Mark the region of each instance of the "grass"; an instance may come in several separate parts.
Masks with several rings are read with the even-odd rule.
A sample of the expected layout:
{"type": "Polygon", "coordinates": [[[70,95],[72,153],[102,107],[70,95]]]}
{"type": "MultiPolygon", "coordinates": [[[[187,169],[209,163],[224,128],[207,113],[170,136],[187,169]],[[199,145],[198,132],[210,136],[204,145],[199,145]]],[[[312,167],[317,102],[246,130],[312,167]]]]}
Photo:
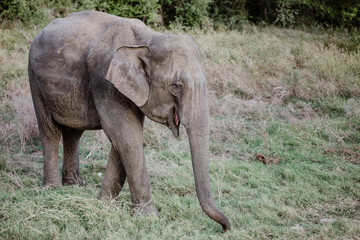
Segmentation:
{"type": "Polygon", "coordinates": [[[54,189],[42,189],[42,150],[36,126],[26,74],[27,54],[30,41],[40,29],[33,27],[24,27],[15,23],[0,29],[0,91],[1,101],[0,138],[2,143],[0,150],[0,238],[7,239],[250,239],[357,239],[360,235],[360,62],[359,43],[354,35],[346,33],[331,34],[327,32],[318,33],[269,27],[244,26],[243,31],[190,31],[198,43],[207,75],[211,117],[210,122],[210,168],[212,191],[217,204],[230,219],[233,229],[223,235],[220,227],[203,213],[196,199],[190,154],[186,134],[182,127],[179,139],[175,139],[165,127],[146,119],[144,150],[155,204],[160,212],[159,216],[131,216],[129,190],[127,184],[116,200],[111,202],[97,200],[110,149],[109,143],[101,131],[86,132],[81,141],[81,171],[87,183],[86,187],[65,187],[54,189]],[[256,156],[261,156],[276,163],[267,165],[260,162],[256,156]]]}

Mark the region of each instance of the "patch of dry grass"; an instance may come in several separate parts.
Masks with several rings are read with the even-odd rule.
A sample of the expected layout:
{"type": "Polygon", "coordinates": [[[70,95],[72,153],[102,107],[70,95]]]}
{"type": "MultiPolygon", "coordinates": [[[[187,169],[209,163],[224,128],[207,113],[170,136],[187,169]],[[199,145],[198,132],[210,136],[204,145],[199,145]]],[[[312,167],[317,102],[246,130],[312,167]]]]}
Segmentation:
{"type": "Polygon", "coordinates": [[[224,96],[231,94],[239,98],[246,100],[250,98],[269,100],[277,102],[293,98],[308,100],[334,96],[359,97],[360,93],[360,52],[347,52],[333,44],[326,46],[322,41],[305,41],[307,33],[296,31],[281,31],[277,29],[267,29],[259,31],[254,27],[240,33],[236,32],[210,32],[197,36],[209,81],[210,90],[216,90],[217,96],[224,96]]]}

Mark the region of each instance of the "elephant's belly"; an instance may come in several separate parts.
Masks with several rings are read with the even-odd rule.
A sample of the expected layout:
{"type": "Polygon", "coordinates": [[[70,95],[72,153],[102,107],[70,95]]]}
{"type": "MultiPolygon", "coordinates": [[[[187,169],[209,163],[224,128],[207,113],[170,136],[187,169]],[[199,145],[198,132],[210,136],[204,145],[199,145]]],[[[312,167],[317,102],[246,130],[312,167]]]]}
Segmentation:
{"type": "Polygon", "coordinates": [[[101,129],[101,126],[100,121],[96,114],[92,114],[74,111],[70,110],[66,114],[62,114],[58,112],[54,114],[53,115],[54,120],[61,125],[64,126],[76,129],[83,130],[90,130],[101,129]]]}
{"type": "Polygon", "coordinates": [[[101,129],[100,120],[94,104],[91,97],[86,98],[79,93],[75,91],[71,91],[66,93],[53,93],[51,97],[48,98],[47,106],[49,109],[54,120],[61,125],[72,128],[77,129],[86,130],[97,129],[101,129]]]}

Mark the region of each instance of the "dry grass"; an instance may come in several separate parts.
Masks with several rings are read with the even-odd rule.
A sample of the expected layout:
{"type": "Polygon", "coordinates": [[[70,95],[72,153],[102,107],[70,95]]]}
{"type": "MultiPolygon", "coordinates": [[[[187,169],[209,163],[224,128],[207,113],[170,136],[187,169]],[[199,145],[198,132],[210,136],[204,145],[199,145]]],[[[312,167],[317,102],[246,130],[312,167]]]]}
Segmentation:
{"type": "Polygon", "coordinates": [[[230,94],[242,99],[259,99],[276,102],[283,101],[293,98],[308,100],[334,96],[356,97],[360,96],[360,60],[360,52],[346,52],[335,45],[326,46],[320,41],[310,41],[307,33],[294,31],[281,31],[277,29],[270,29],[259,31],[255,28],[251,28],[240,33],[236,32],[208,32],[197,37],[204,60],[204,64],[208,75],[210,90],[216,91],[217,96],[225,96],[230,94]]]}

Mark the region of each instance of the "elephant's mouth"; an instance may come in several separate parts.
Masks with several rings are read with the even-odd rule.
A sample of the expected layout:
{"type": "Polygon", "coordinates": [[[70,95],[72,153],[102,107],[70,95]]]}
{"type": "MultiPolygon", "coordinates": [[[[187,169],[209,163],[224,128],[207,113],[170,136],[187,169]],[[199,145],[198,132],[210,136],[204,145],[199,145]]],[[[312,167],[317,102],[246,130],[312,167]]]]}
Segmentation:
{"type": "Polygon", "coordinates": [[[172,113],[169,114],[167,121],[167,125],[171,131],[172,131],[174,136],[177,137],[179,136],[180,118],[178,113],[175,107],[172,109],[172,113]]]}

